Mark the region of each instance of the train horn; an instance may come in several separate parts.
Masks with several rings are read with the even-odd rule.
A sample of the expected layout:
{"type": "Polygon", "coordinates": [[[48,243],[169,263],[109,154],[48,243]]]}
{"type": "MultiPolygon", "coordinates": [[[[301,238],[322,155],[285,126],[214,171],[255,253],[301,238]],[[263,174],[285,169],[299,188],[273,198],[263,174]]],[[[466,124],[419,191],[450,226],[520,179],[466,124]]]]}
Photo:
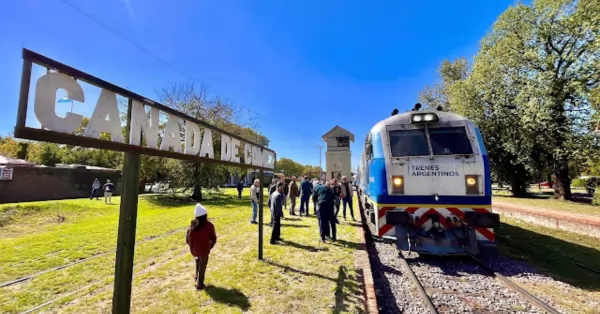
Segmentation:
{"type": "Polygon", "coordinates": [[[416,103],[412,110],[413,111],[417,111],[423,106],[419,103],[416,103]]]}
{"type": "Polygon", "coordinates": [[[399,113],[398,109],[394,109],[391,114],[391,116],[393,116],[399,113]]]}

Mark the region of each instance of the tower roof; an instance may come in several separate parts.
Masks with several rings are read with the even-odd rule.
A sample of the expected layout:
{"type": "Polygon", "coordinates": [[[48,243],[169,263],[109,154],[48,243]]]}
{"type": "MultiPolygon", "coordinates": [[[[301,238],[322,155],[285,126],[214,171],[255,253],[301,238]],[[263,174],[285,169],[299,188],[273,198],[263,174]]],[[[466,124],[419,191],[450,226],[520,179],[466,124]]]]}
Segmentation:
{"type": "Polygon", "coordinates": [[[336,126],[323,135],[322,138],[324,141],[328,138],[333,138],[337,137],[348,136],[350,141],[354,142],[354,134],[343,128],[338,125],[336,125],[336,126]]]}

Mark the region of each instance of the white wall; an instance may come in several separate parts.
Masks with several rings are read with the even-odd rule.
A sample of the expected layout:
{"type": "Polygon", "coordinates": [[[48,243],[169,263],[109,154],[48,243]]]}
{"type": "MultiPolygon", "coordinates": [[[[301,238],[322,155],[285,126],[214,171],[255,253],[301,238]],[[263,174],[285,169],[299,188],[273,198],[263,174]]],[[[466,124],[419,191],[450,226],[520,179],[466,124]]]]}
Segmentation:
{"type": "Polygon", "coordinates": [[[326,174],[326,180],[332,180],[332,171],[340,171],[342,176],[346,176],[351,180],[351,153],[348,149],[344,151],[326,151],[326,162],[325,166],[326,174]]]}

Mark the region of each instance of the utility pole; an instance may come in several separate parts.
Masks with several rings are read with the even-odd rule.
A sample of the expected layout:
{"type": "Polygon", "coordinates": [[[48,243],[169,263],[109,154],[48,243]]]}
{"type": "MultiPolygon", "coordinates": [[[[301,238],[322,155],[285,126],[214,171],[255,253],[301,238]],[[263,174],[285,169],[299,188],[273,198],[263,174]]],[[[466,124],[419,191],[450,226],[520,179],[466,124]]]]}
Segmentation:
{"type": "Polygon", "coordinates": [[[323,170],[322,167],[322,151],[323,145],[317,145],[318,148],[319,146],[319,168],[320,172],[319,175],[319,179],[321,179],[323,170]]]}

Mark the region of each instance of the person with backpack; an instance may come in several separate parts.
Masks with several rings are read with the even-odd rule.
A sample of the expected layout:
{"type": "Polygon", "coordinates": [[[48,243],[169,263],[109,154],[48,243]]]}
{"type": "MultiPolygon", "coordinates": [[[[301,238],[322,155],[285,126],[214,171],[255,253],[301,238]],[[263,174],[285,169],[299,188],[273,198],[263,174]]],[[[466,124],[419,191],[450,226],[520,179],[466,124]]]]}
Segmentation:
{"type": "Polygon", "coordinates": [[[195,219],[191,221],[191,224],[186,233],[186,242],[189,246],[191,255],[194,257],[196,265],[194,278],[196,283],[196,289],[200,290],[205,288],[204,279],[205,281],[205,274],[210,253],[217,241],[216,231],[214,226],[211,222],[207,220],[207,209],[199,203],[196,206],[194,211],[195,219]]]}
{"type": "Polygon", "coordinates": [[[105,204],[112,204],[112,198],[111,200],[113,189],[114,189],[114,185],[108,178],[107,181],[104,185],[103,188],[104,192],[104,196],[105,204]]]}

